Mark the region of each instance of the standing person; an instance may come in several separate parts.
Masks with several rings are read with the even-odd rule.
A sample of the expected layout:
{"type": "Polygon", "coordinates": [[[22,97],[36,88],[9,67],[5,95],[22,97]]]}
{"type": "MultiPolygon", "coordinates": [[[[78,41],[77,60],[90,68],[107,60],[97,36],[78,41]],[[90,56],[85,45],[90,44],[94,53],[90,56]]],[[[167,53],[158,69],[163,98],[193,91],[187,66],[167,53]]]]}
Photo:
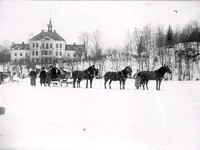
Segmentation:
{"type": "Polygon", "coordinates": [[[0,84],[3,84],[4,82],[3,74],[4,73],[0,72],[0,84]]]}
{"type": "Polygon", "coordinates": [[[31,87],[32,86],[36,86],[36,76],[37,76],[36,72],[34,68],[33,67],[29,74],[30,80],[31,87]]]}
{"type": "Polygon", "coordinates": [[[142,78],[138,77],[138,73],[140,72],[138,68],[137,70],[137,73],[135,74],[133,78],[135,79],[135,86],[138,90],[141,86],[141,79],[142,78]]]}
{"type": "Polygon", "coordinates": [[[52,67],[50,66],[46,73],[46,81],[44,82],[46,82],[48,86],[50,86],[51,80],[51,76],[52,72],[51,74],[52,70],[52,67]]]}
{"type": "Polygon", "coordinates": [[[39,79],[40,77],[40,81],[41,87],[43,83],[45,87],[46,76],[46,72],[44,67],[43,66],[41,73],[40,71],[39,79]]]}
{"type": "Polygon", "coordinates": [[[53,79],[55,79],[57,76],[57,69],[55,64],[54,64],[51,70],[51,74],[52,72],[51,77],[53,79]]]}

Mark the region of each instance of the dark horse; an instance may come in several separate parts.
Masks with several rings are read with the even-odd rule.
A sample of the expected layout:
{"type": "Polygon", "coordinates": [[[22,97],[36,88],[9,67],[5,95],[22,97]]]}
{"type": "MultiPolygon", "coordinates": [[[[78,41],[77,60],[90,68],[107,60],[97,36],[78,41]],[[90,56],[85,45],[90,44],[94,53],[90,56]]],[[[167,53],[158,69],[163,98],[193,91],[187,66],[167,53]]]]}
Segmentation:
{"type": "Polygon", "coordinates": [[[129,74],[131,77],[132,70],[130,66],[126,66],[128,67],[124,67],[126,68],[118,72],[109,72],[105,73],[104,78],[105,82],[104,83],[105,90],[106,88],[106,84],[108,80],[110,80],[109,83],[109,87],[111,90],[111,82],[114,81],[119,81],[120,85],[120,89],[125,89],[125,82],[129,74]]]}
{"type": "Polygon", "coordinates": [[[141,83],[140,83],[143,87],[143,91],[145,88],[145,83],[146,85],[147,90],[148,88],[148,81],[151,80],[156,80],[156,90],[160,90],[160,88],[161,82],[164,77],[164,75],[166,72],[170,74],[171,74],[171,71],[168,66],[165,65],[163,66],[158,69],[154,71],[142,71],[138,73],[138,77],[142,78],[141,79],[141,83]]]}
{"type": "Polygon", "coordinates": [[[92,66],[91,66],[85,70],[84,71],[80,71],[76,70],[77,71],[72,72],[73,84],[74,89],[75,87],[76,79],[77,81],[77,88],[80,88],[80,82],[85,79],[86,79],[86,88],[88,88],[88,80],[90,80],[90,88],[92,88],[92,85],[93,79],[98,73],[98,68],[97,70],[93,64],[92,66]]]}

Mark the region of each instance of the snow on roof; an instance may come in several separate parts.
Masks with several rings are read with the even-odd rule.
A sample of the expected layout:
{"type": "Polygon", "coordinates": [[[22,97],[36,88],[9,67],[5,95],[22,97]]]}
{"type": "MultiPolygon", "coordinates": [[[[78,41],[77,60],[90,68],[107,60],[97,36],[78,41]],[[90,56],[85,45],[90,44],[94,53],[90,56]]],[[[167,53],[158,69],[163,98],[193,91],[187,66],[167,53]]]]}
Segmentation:
{"type": "Polygon", "coordinates": [[[11,47],[12,50],[29,50],[29,44],[25,44],[23,43],[21,44],[13,44],[11,47]]]}
{"type": "Polygon", "coordinates": [[[38,34],[29,40],[31,41],[32,39],[33,41],[37,40],[35,41],[40,40],[46,38],[44,37],[49,37],[57,41],[65,41],[58,33],[54,31],[55,32],[46,32],[42,31],[42,32],[38,34]]]}
{"type": "Polygon", "coordinates": [[[73,44],[67,44],[66,46],[66,50],[71,50],[80,51],[84,51],[85,49],[84,45],[76,45],[75,43],[73,44]]]}

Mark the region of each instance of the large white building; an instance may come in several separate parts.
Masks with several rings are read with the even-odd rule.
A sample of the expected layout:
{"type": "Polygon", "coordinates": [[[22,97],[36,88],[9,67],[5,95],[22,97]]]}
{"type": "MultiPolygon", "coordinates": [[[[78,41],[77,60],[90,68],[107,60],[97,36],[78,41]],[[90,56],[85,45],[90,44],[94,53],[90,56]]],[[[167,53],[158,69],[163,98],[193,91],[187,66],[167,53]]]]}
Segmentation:
{"type": "Polygon", "coordinates": [[[65,60],[68,58],[75,58],[78,56],[83,58],[85,53],[85,45],[68,44],[68,46],[65,40],[65,39],[60,36],[56,31],[55,29],[53,32],[53,28],[51,20],[51,18],[48,25],[48,29],[46,32],[43,30],[38,34],[29,40],[29,44],[23,44],[25,43],[19,44],[15,44],[13,43],[11,47],[11,61],[13,62],[22,61],[28,59],[33,62],[38,63],[52,63],[57,62],[60,60],[65,60]]]}

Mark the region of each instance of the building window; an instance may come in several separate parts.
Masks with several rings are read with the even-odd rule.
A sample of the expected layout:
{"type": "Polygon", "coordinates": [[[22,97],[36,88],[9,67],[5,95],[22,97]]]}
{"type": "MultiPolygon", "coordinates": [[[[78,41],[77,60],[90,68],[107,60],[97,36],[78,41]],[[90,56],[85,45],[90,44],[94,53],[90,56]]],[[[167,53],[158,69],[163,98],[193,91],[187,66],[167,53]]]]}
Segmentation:
{"type": "Polygon", "coordinates": [[[33,45],[33,49],[35,47],[35,43],[33,43],[32,47],[33,45]]]}
{"type": "Polygon", "coordinates": [[[46,43],[46,49],[49,49],[49,45],[50,44],[46,43]]]}
{"type": "Polygon", "coordinates": [[[15,53],[15,56],[17,56],[17,53],[15,53]]]}
{"type": "Polygon", "coordinates": [[[41,55],[44,55],[44,51],[41,51],[41,55]]]}
{"type": "Polygon", "coordinates": [[[36,56],[38,56],[38,51],[36,51],[36,56]]]}
{"type": "Polygon", "coordinates": [[[60,42],[60,48],[62,48],[62,44],[60,42]]]}
{"type": "Polygon", "coordinates": [[[42,43],[42,48],[44,48],[44,43],[42,43]]]}
{"type": "Polygon", "coordinates": [[[49,55],[52,55],[52,51],[49,51],[49,55]]]}
{"type": "Polygon", "coordinates": [[[73,54],[73,58],[74,57],[77,55],[73,54]]]}
{"type": "Polygon", "coordinates": [[[69,57],[70,57],[70,54],[66,55],[69,57]]]}
{"type": "Polygon", "coordinates": [[[38,48],[39,47],[37,42],[36,44],[36,48],[38,48]]]}
{"type": "Polygon", "coordinates": [[[53,46],[51,42],[50,44],[50,48],[53,48],[53,46]]]}
{"type": "Polygon", "coordinates": [[[26,57],[28,57],[28,53],[26,53],[26,57]]]}
{"type": "Polygon", "coordinates": [[[22,56],[22,53],[20,53],[20,56],[22,56]]]}
{"type": "Polygon", "coordinates": [[[56,51],[56,56],[58,56],[58,51],[56,51]]]}
{"type": "Polygon", "coordinates": [[[62,56],[62,51],[60,51],[60,56],[62,56]]]}
{"type": "Polygon", "coordinates": [[[58,43],[56,43],[56,48],[58,48],[58,43]]]}
{"type": "Polygon", "coordinates": [[[35,51],[32,51],[32,55],[34,56],[35,55],[35,51]]]}
{"type": "Polygon", "coordinates": [[[16,62],[17,62],[17,59],[13,60],[16,62]]]}

